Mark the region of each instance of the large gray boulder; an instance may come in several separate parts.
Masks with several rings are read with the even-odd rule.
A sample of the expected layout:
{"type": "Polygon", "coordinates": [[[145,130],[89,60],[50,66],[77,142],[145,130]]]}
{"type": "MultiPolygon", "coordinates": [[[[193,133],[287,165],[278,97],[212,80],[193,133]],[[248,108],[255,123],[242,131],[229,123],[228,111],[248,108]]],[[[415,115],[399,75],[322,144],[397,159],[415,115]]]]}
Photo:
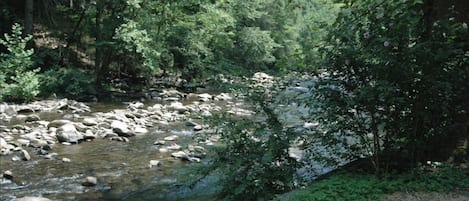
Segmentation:
{"type": "Polygon", "coordinates": [[[125,123],[121,121],[116,120],[111,123],[111,127],[114,133],[118,134],[119,136],[128,137],[134,136],[135,134],[131,132],[128,125],[125,123]]]}
{"type": "Polygon", "coordinates": [[[56,135],[59,142],[62,142],[77,143],[85,138],[84,137],[80,132],[78,132],[74,124],[70,123],[69,123],[60,127],[57,131],[57,135],[56,135]]]}

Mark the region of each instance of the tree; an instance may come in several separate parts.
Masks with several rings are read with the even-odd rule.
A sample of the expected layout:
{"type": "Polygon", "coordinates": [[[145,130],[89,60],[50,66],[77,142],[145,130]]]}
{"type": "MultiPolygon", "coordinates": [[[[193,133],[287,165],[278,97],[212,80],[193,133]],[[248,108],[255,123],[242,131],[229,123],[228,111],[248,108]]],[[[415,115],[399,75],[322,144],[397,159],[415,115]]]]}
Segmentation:
{"type": "MultiPolygon", "coordinates": [[[[381,173],[389,165],[395,165],[394,155],[401,155],[401,165],[415,166],[429,157],[430,142],[440,136],[445,136],[445,130],[455,123],[468,121],[467,104],[468,98],[467,93],[468,69],[466,68],[468,59],[468,29],[466,24],[453,21],[451,12],[440,18],[433,18],[428,11],[429,1],[406,0],[397,2],[391,1],[351,1],[344,6],[330,35],[329,44],[324,48],[328,75],[325,86],[318,88],[323,93],[318,93],[319,100],[325,100],[327,104],[322,107],[324,113],[318,117],[325,125],[326,138],[339,135],[338,143],[342,143],[347,136],[355,136],[362,147],[352,154],[357,158],[365,148],[370,155],[377,174],[381,173]]],[[[354,146],[346,143],[353,150],[354,146]]]]}

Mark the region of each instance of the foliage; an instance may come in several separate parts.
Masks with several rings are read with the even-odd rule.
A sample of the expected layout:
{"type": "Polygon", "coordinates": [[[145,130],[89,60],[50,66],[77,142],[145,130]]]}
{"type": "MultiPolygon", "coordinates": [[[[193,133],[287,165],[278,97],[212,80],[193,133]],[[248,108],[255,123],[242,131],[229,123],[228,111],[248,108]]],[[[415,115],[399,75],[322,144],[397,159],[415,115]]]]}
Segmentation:
{"type": "Polygon", "coordinates": [[[256,116],[245,117],[227,116],[220,116],[215,122],[219,129],[215,134],[220,135],[222,145],[216,148],[215,160],[212,164],[211,169],[215,169],[221,177],[221,183],[222,189],[220,195],[224,200],[267,200],[272,198],[275,194],[287,191],[294,187],[293,177],[297,163],[295,159],[289,157],[288,150],[296,135],[284,127],[273,112],[269,105],[269,101],[265,99],[265,93],[270,93],[258,88],[252,88],[248,93],[250,98],[256,106],[256,116]]]}
{"type": "Polygon", "coordinates": [[[92,94],[96,94],[93,86],[89,80],[92,80],[92,76],[81,71],[75,68],[61,68],[57,67],[48,70],[41,74],[42,79],[41,80],[41,91],[43,94],[45,96],[52,93],[56,93],[58,95],[77,98],[82,96],[92,94]]]}
{"type": "Polygon", "coordinates": [[[433,138],[443,134],[446,128],[458,122],[465,122],[469,120],[467,102],[468,81],[468,31],[467,24],[454,21],[450,14],[438,19],[426,10],[421,0],[406,0],[402,1],[359,1],[345,4],[330,34],[329,43],[324,47],[326,72],[323,76],[324,83],[317,88],[318,92],[315,100],[326,104],[317,104],[322,112],[316,114],[317,120],[321,122],[325,140],[339,136],[335,143],[342,143],[351,137],[357,139],[359,148],[345,142],[345,146],[351,147],[351,157],[360,157],[365,152],[370,153],[377,173],[382,172],[382,165],[388,165],[393,161],[384,159],[385,154],[396,152],[401,156],[405,156],[403,165],[413,166],[426,158],[425,152],[430,152],[428,144],[433,138]]]}
{"type": "Polygon", "coordinates": [[[436,192],[449,192],[454,190],[467,189],[469,188],[468,172],[463,170],[454,168],[447,166],[432,172],[427,172],[420,170],[411,173],[391,174],[384,176],[380,179],[371,174],[355,172],[339,172],[327,178],[318,181],[310,185],[304,190],[295,191],[277,200],[288,201],[312,201],[319,200],[324,201],[331,200],[379,200],[385,194],[389,194],[395,192],[438,191],[436,192]]]}
{"type": "Polygon", "coordinates": [[[39,94],[39,78],[37,74],[39,69],[32,69],[33,63],[31,57],[33,54],[33,49],[26,49],[27,43],[31,40],[32,36],[22,37],[22,27],[18,24],[14,24],[12,27],[12,34],[4,34],[4,39],[0,39],[0,43],[6,47],[9,53],[0,55],[0,98],[17,101],[31,101],[35,96],[39,94]]]}

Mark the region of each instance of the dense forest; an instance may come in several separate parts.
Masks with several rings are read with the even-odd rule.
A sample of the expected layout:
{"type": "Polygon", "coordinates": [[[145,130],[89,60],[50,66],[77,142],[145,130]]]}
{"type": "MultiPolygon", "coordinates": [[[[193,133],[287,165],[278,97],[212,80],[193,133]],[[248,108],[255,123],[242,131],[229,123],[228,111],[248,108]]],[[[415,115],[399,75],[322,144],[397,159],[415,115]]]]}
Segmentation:
{"type": "MultiPolygon", "coordinates": [[[[205,176],[216,170],[224,175],[220,197],[229,200],[269,200],[280,194],[299,187],[293,175],[300,164],[289,156],[288,151],[292,144],[301,144],[302,148],[325,144],[342,159],[357,161],[374,183],[364,184],[363,178],[339,173],[339,182],[375,186],[380,192],[405,191],[414,187],[404,181],[415,176],[411,172],[424,169],[428,161],[447,162],[453,169],[440,175],[419,175],[419,182],[425,183],[425,179],[443,181],[430,187],[416,182],[417,190],[431,190],[451,186],[468,191],[469,131],[469,2],[462,0],[159,0],[2,0],[0,4],[0,100],[7,102],[30,102],[34,100],[65,97],[87,102],[105,100],[110,94],[137,97],[152,88],[174,88],[186,92],[195,92],[199,87],[223,88],[218,75],[231,78],[251,77],[255,72],[265,72],[281,79],[297,75],[307,75],[315,78],[315,83],[304,100],[305,104],[314,109],[305,121],[318,123],[310,135],[298,133],[282,124],[274,104],[280,101],[274,97],[287,87],[275,85],[270,88],[244,87],[231,83],[227,88],[245,92],[246,101],[252,102],[257,114],[263,117],[265,123],[259,124],[249,119],[230,118],[222,115],[210,120],[219,131],[225,145],[214,150],[214,160],[201,176],[205,176]],[[456,175],[463,178],[457,181],[444,180],[456,175]],[[393,174],[398,174],[399,182],[389,181],[393,174]]],[[[336,198],[374,200],[374,194],[365,191],[370,197],[351,198],[337,189],[326,199],[309,192],[294,199],[299,200],[332,200],[336,198]]],[[[319,155],[316,160],[337,164],[337,159],[319,155]]]]}

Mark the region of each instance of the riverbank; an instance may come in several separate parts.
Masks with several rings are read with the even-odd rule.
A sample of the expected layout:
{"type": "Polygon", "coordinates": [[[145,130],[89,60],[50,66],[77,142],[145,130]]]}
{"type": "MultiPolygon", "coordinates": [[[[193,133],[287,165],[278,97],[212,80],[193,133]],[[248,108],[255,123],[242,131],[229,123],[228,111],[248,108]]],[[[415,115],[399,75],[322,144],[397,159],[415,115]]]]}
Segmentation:
{"type": "Polygon", "coordinates": [[[429,171],[428,169],[424,170],[416,170],[411,173],[403,173],[389,174],[379,179],[365,171],[360,171],[348,169],[340,170],[329,175],[301,189],[289,192],[278,197],[276,201],[306,201],[367,200],[374,200],[389,201],[393,200],[408,201],[426,200],[433,201],[464,201],[469,200],[469,170],[458,167],[452,167],[448,165],[444,165],[429,171]]]}

